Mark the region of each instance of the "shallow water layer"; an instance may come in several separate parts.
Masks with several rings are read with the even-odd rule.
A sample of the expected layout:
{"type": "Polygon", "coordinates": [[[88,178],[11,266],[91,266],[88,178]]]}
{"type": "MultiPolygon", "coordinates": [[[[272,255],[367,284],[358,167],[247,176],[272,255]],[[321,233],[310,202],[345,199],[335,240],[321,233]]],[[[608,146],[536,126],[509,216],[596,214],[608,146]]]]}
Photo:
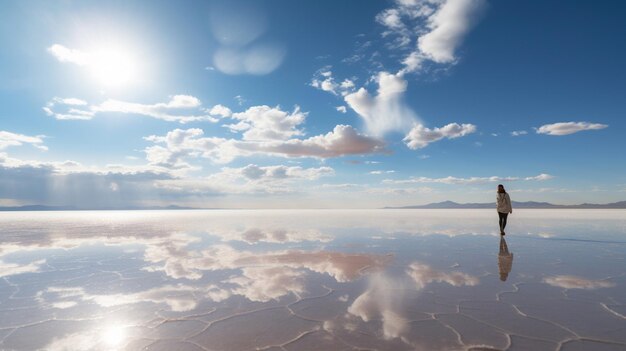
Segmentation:
{"type": "Polygon", "coordinates": [[[309,210],[227,211],[0,212],[0,350],[456,350],[626,350],[626,210],[517,210],[509,219],[506,237],[500,238],[495,210],[309,210]]]}

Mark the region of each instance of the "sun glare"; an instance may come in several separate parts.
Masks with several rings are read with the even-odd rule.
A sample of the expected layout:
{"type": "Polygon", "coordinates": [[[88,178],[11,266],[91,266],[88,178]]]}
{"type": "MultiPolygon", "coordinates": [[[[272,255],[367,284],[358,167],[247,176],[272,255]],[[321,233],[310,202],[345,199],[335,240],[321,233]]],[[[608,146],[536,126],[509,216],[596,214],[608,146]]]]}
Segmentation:
{"type": "Polygon", "coordinates": [[[123,343],[126,338],[126,333],[124,327],[120,325],[110,325],[103,330],[101,334],[101,339],[103,343],[109,347],[114,348],[119,347],[123,343]]]}
{"type": "Polygon", "coordinates": [[[119,49],[107,48],[94,52],[89,67],[95,80],[104,87],[109,88],[115,88],[127,85],[133,82],[137,77],[137,72],[138,66],[135,59],[129,53],[119,49]]]}

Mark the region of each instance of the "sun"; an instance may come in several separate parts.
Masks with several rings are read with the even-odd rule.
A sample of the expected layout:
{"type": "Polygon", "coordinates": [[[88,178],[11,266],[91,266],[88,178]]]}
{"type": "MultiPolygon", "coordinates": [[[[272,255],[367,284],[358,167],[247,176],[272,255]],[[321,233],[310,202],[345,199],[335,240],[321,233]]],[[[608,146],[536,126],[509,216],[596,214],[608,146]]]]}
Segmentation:
{"type": "Polygon", "coordinates": [[[129,51],[119,48],[114,48],[101,48],[91,53],[91,57],[89,65],[89,69],[96,82],[105,88],[117,88],[126,86],[131,84],[137,79],[139,66],[136,60],[129,51]]]}

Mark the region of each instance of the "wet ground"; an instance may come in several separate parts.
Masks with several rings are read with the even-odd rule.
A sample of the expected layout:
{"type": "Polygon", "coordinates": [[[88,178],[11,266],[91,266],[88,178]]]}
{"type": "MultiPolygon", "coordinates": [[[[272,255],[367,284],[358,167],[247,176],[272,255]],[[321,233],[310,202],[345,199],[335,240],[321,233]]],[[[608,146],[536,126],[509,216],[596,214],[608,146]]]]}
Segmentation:
{"type": "Polygon", "coordinates": [[[377,210],[227,211],[0,212],[0,350],[470,350],[626,350],[626,210],[518,210],[510,217],[506,237],[500,238],[495,210],[377,210]]]}

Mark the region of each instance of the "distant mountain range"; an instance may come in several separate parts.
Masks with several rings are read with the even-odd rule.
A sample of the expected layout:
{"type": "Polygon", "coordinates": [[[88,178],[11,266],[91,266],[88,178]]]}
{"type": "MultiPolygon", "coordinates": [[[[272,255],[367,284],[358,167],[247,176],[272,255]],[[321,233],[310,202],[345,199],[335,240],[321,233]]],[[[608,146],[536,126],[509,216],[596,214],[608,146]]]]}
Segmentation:
{"type": "Polygon", "coordinates": [[[187,207],[183,207],[174,205],[166,206],[154,206],[140,207],[136,206],[120,207],[86,207],[84,208],[72,206],[57,206],[35,205],[27,205],[23,206],[18,206],[0,207],[0,211],[69,211],[92,210],[181,210],[198,209],[200,208],[187,207]]]}
{"type": "MultiPolygon", "coordinates": [[[[575,205],[563,205],[553,204],[546,202],[536,202],[532,201],[526,202],[520,202],[512,201],[512,205],[513,209],[596,209],[626,209],[626,201],[604,204],[594,204],[586,203],[575,205]]],[[[495,209],[495,202],[485,203],[458,203],[451,201],[442,201],[444,202],[433,203],[425,205],[420,205],[396,207],[384,207],[384,209],[495,209]]]]}

